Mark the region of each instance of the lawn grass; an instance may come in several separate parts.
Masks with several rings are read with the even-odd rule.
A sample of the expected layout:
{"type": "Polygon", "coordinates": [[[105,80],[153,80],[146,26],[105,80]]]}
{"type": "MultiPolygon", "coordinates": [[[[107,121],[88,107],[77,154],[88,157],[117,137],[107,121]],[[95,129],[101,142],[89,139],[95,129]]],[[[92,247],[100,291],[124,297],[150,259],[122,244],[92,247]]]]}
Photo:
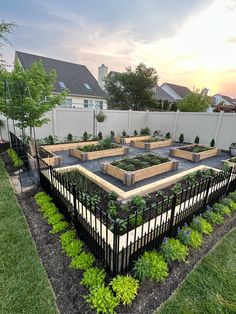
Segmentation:
{"type": "Polygon", "coordinates": [[[156,314],[168,314],[172,313],[179,314],[191,314],[195,313],[200,314],[207,313],[211,314],[224,313],[236,313],[236,227],[229,234],[222,239],[218,244],[200,263],[190,274],[181,286],[177,290],[177,291],[171,298],[156,314]]]}
{"type": "Polygon", "coordinates": [[[57,313],[54,296],[48,281],[46,273],[41,263],[27,226],[26,222],[16,199],[2,160],[0,157],[0,314],[18,314],[22,313],[33,314],[46,314],[57,313]]]}

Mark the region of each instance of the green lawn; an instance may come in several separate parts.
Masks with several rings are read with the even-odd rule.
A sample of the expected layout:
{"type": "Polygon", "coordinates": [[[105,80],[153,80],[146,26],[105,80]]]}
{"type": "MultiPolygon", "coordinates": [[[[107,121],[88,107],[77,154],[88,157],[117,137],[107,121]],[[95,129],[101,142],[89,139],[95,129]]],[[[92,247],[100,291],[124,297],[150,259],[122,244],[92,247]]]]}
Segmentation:
{"type": "Polygon", "coordinates": [[[6,171],[1,158],[0,159],[0,314],[21,314],[19,313],[30,314],[46,314],[57,313],[54,296],[49,284],[46,273],[40,261],[23,215],[21,209],[18,204],[9,181],[8,175],[6,171]]]}
{"type": "Polygon", "coordinates": [[[177,314],[181,313],[185,314],[202,313],[218,314],[223,313],[236,313],[236,228],[231,233],[224,237],[218,244],[201,262],[190,274],[182,285],[178,288],[176,294],[155,314],[168,314],[173,313],[177,314]]]}

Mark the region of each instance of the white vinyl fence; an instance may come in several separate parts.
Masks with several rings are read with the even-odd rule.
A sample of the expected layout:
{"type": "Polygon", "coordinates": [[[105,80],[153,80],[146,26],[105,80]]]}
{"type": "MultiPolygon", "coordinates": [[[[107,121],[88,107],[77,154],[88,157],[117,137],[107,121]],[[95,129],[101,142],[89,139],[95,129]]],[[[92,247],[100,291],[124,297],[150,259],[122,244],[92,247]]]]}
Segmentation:
{"type": "MultiPolygon", "coordinates": [[[[214,113],[165,112],[133,111],[129,110],[125,111],[121,110],[103,110],[107,117],[106,121],[102,123],[98,123],[94,118],[94,112],[90,109],[74,109],[58,108],[51,111],[46,115],[51,121],[40,128],[35,129],[37,138],[43,138],[51,134],[60,138],[64,138],[70,133],[74,136],[81,137],[85,131],[92,134],[95,126],[96,134],[100,131],[107,137],[112,129],[116,134],[120,134],[124,130],[129,134],[133,134],[134,130],[140,131],[140,128],[149,127],[153,133],[156,130],[161,130],[162,133],[170,132],[172,137],[177,140],[181,132],[184,134],[185,141],[189,142],[193,142],[197,134],[200,138],[200,143],[208,146],[213,137],[216,142],[216,146],[222,149],[228,149],[230,144],[236,141],[236,113],[223,113],[225,112],[214,113]]],[[[2,131],[3,137],[7,139],[6,126],[2,131]]],[[[10,122],[10,129],[13,130],[12,122],[10,122]]],[[[0,119],[6,119],[0,115],[0,119]]]]}

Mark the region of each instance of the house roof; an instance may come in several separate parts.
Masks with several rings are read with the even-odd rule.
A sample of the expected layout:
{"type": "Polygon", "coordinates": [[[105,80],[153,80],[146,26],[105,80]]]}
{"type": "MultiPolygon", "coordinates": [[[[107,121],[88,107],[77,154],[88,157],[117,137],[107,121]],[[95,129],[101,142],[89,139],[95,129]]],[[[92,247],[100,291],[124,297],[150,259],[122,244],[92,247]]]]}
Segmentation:
{"type": "Polygon", "coordinates": [[[174,102],[177,101],[160,87],[158,85],[156,88],[155,97],[157,100],[161,100],[165,101],[166,100],[170,102],[174,102]]]}
{"type": "Polygon", "coordinates": [[[46,71],[50,71],[55,69],[57,74],[57,80],[55,85],[54,92],[61,92],[65,87],[69,90],[69,94],[78,95],[97,97],[102,97],[106,96],[98,84],[97,80],[94,77],[89,71],[85,65],[82,65],[40,56],[17,51],[16,50],[16,55],[20,61],[21,64],[24,69],[30,68],[33,63],[41,60],[46,71]]]}
{"type": "Polygon", "coordinates": [[[188,88],[184,86],[174,84],[170,83],[165,83],[161,85],[163,86],[165,84],[172,88],[175,92],[176,93],[182,98],[186,96],[187,94],[191,92],[192,91],[188,88]]]}
{"type": "Polygon", "coordinates": [[[229,102],[233,104],[234,102],[234,100],[230,97],[225,95],[221,95],[223,99],[224,99],[229,102]]]}

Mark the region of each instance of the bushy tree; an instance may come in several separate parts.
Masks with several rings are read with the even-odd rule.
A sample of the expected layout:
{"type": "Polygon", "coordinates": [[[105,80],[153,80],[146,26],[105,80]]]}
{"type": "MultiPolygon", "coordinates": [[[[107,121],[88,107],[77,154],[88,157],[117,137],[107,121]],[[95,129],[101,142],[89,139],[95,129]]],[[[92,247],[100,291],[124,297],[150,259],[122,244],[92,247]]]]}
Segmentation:
{"type": "Polygon", "coordinates": [[[206,112],[209,107],[211,103],[211,98],[208,96],[204,94],[199,93],[199,90],[194,90],[186,95],[183,99],[179,101],[177,105],[179,110],[183,112],[206,112]]]}
{"type": "Polygon", "coordinates": [[[156,70],[151,67],[147,67],[145,64],[141,63],[134,70],[128,69],[123,73],[116,73],[108,76],[105,81],[105,87],[107,94],[108,102],[111,107],[118,107],[122,109],[127,109],[131,108],[135,110],[144,109],[148,107],[151,107],[156,104],[156,100],[154,99],[153,88],[157,85],[158,76],[156,70]]]}

